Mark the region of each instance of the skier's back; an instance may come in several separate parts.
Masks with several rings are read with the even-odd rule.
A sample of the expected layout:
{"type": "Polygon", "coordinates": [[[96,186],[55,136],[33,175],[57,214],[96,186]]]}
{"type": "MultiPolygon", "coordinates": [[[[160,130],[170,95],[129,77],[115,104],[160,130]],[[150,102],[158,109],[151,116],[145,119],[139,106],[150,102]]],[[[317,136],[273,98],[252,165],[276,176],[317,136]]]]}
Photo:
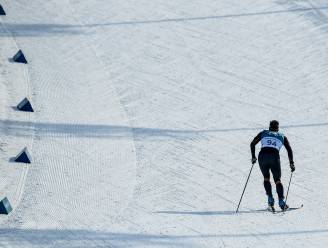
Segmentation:
{"type": "Polygon", "coordinates": [[[276,185],[276,190],[278,195],[279,201],[279,206],[284,210],[288,208],[284,200],[284,190],[283,186],[281,182],[281,174],[280,157],[279,152],[281,147],[284,146],[287,150],[290,166],[292,173],[295,169],[293,158],[293,153],[288,140],[286,136],[279,132],[279,122],[275,120],[270,122],[269,130],[264,130],[257,135],[251,143],[252,164],[256,163],[255,148],[256,144],[261,141],[261,150],[259,154],[259,165],[264,178],[264,186],[266,193],[268,197],[268,202],[269,206],[274,207],[274,199],[272,193],[272,188],[270,180],[270,169],[273,176],[274,181],[276,185]]]}

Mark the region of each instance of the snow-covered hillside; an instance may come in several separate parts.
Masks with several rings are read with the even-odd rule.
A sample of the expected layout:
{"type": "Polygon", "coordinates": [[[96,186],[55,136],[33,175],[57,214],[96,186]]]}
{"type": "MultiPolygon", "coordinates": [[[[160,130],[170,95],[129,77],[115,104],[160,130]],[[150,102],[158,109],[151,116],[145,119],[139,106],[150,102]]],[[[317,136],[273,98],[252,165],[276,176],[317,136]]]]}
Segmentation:
{"type": "MultiPolygon", "coordinates": [[[[326,247],[328,243],[327,180],[328,169],[325,164],[328,126],[328,88],[326,84],[328,55],[328,0],[173,0],[101,0],[83,1],[79,0],[17,1],[0,0],[7,14],[0,19],[0,198],[7,196],[15,209],[10,215],[0,215],[0,247],[276,247],[326,247]],[[234,213],[251,165],[249,143],[262,128],[266,128],[271,119],[278,119],[294,150],[296,168],[288,199],[290,206],[304,205],[303,209],[275,215],[260,210],[266,208],[266,198],[262,184],[262,176],[256,164],[250,180],[238,215],[234,213]],[[33,160],[29,166],[8,162],[14,156],[27,145],[33,160]],[[24,97],[30,98],[36,113],[22,113],[13,108],[24,97]],[[28,65],[12,63],[9,59],[21,48],[29,61],[28,65]]],[[[290,172],[286,153],[284,149],[281,153],[283,172],[282,182],[287,186],[290,172]]]]}

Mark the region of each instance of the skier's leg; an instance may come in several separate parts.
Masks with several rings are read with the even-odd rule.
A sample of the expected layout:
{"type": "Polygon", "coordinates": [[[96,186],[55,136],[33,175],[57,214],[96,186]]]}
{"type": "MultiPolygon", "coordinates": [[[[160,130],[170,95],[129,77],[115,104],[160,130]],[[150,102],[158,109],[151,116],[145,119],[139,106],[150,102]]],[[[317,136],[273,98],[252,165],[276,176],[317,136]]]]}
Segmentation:
{"type": "Polygon", "coordinates": [[[281,172],[280,159],[278,159],[275,164],[271,169],[276,186],[276,190],[278,195],[279,201],[279,205],[282,210],[284,210],[288,208],[289,207],[285,204],[284,197],[284,190],[283,185],[281,182],[281,172]]]}
{"type": "Polygon", "coordinates": [[[272,188],[270,180],[270,177],[265,177],[264,180],[264,186],[266,193],[268,197],[268,205],[272,207],[274,206],[274,199],[272,193],[272,188]]]}
{"type": "Polygon", "coordinates": [[[279,205],[282,210],[285,210],[289,208],[288,205],[286,205],[284,198],[285,198],[284,195],[284,189],[282,184],[280,180],[276,180],[278,181],[275,181],[276,185],[276,190],[278,195],[279,201],[279,205]]]}
{"type": "Polygon", "coordinates": [[[280,199],[284,199],[284,189],[282,184],[280,180],[276,180],[278,181],[275,180],[277,194],[278,194],[278,198],[280,199]]]}
{"type": "Polygon", "coordinates": [[[266,193],[268,196],[272,196],[272,188],[270,180],[270,174],[269,177],[264,177],[264,186],[266,193]]]}
{"type": "Polygon", "coordinates": [[[266,155],[260,153],[259,158],[259,162],[260,168],[264,178],[263,184],[264,186],[264,188],[268,197],[268,204],[271,206],[275,205],[274,204],[274,200],[272,194],[272,188],[270,180],[270,175],[269,166],[270,164],[266,155]]]}
{"type": "Polygon", "coordinates": [[[278,157],[275,162],[271,169],[272,175],[273,173],[273,178],[276,185],[276,189],[278,196],[279,199],[284,199],[284,190],[283,186],[281,182],[281,171],[280,160],[278,157]]]}

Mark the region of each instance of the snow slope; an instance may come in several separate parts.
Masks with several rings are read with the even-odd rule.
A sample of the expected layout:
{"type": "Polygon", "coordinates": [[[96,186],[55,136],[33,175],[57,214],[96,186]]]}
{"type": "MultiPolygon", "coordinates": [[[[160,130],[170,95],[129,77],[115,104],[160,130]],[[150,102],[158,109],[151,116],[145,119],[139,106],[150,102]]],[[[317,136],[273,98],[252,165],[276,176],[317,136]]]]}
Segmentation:
{"type": "MultiPolygon", "coordinates": [[[[327,79],[328,1],[196,0],[109,1],[49,0],[14,1],[4,0],[2,4],[8,15],[1,18],[0,52],[0,138],[0,197],[8,196],[16,209],[8,216],[0,216],[0,247],[289,247],[326,247],[328,243],[327,208],[327,169],[325,165],[328,121],[327,79]],[[303,210],[274,215],[259,210],[267,206],[260,172],[256,165],[238,215],[234,212],[250,168],[249,142],[272,119],[279,119],[284,133],[288,136],[295,153],[296,169],[288,202],[294,207],[304,202],[303,210]],[[7,161],[24,146],[28,146],[34,162],[30,166],[17,165],[7,161]],[[30,97],[36,112],[32,114],[21,113],[10,108],[25,96],[30,97]],[[28,66],[11,63],[8,59],[18,48],[23,49],[29,62],[28,66]]],[[[287,187],[289,175],[286,152],[282,150],[283,182],[287,187]]]]}

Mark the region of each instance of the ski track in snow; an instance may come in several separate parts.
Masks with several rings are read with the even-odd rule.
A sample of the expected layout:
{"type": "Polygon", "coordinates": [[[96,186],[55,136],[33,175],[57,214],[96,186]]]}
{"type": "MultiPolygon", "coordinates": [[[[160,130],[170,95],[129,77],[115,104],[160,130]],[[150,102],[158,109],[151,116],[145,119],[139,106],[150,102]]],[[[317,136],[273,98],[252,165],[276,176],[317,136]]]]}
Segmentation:
{"type": "MultiPolygon", "coordinates": [[[[182,0],[126,1],[34,0],[29,2],[19,1],[2,1],[8,16],[1,17],[0,36],[0,138],[0,197],[7,195],[16,209],[8,216],[0,216],[0,247],[273,247],[326,247],[328,229],[326,207],[327,169],[325,165],[327,138],[323,135],[328,129],[327,76],[327,24],[328,6],[326,1],[249,0],[245,1],[182,0]],[[249,170],[249,142],[271,119],[279,119],[295,153],[296,170],[288,201],[292,207],[304,202],[304,209],[274,215],[260,210],[265,208],[265,199],[260,170],[255,166],[238,215],[234,213],[249,170]],[[28,146],[34,162],[30,166],[16,165],[7,161],[24,146],[28,146]],[[11,107],[25,96],[31,97],[36,113],[30,114],[13,111],[11,107]],[[28,66],[11,63],[7,60],[18,48],[22,48],[30,62],[28,66]]],[[[283,181],[287,188],[289,173],[286,152],[282,151],[283,181]]]]}

